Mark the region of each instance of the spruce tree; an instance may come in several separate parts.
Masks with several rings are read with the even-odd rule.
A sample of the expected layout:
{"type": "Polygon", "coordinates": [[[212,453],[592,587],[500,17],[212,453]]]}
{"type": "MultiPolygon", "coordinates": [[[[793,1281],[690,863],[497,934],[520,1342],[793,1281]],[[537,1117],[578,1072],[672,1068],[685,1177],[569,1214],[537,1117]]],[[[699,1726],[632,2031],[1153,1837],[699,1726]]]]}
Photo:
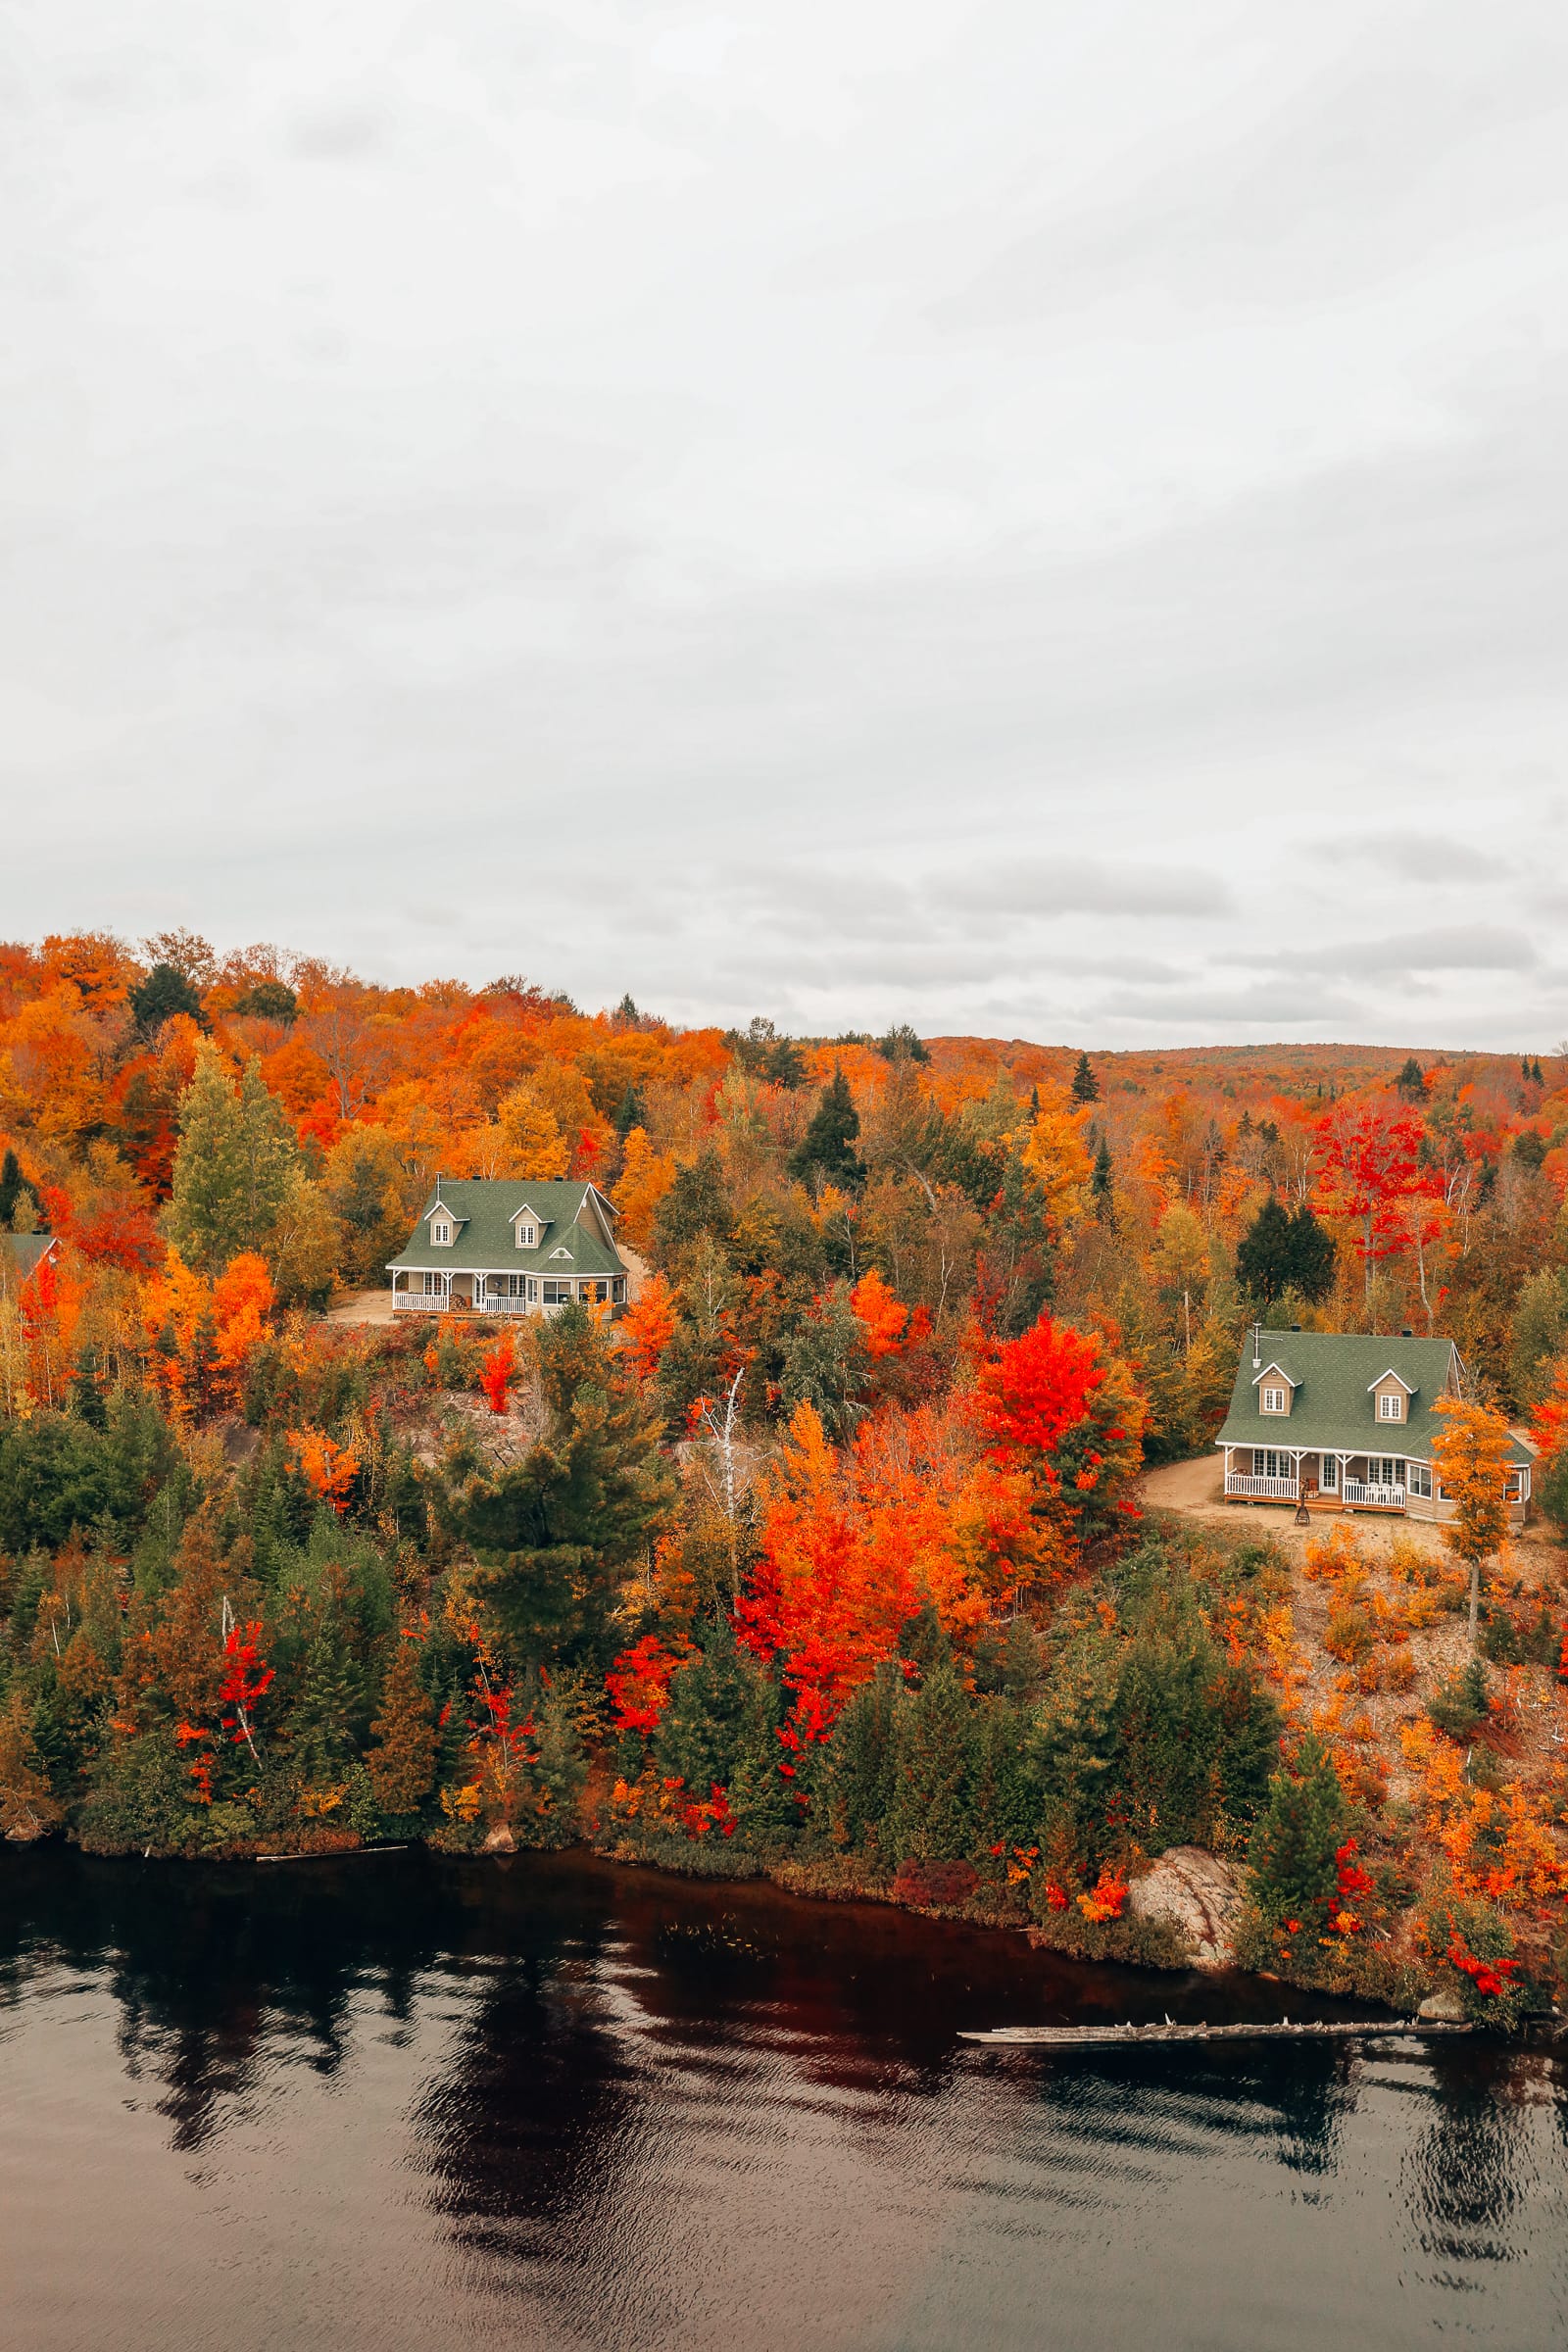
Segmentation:
{"type": "Polygon", "coordinates": [[[623,1144],[628,1134],[636,1127],[646,1128],[646,1112],[636,1085],[629,1083],[612,1118],[612,1125],[616,1135],[623,1144]]]}
{"type": "Polygon", "coordinates": [[[1093,1212],[1098,1221],[1114,1226],[1115,1221],[1113,1166],[1107,1140],[1102,1136],[1092,1169],[1090,1190],[1093,1212]]]}
{"type": "Polygon", "coordinates": [[[151,1038],[168,1020],[177,1015],[187,1016],[204,1029],[208,1026],[200,996],[188,976],[167,961],[155,964],[145,979],[129,992],[127,1004],[143,1038],[151,1038]]]}
{"type": "Polygon", "coordinates": [[[551,1426],[524,1457],[469,1491],[456,1507],[456,1524],[479,1561],[474,1587],[489,1599],[514,1659],[528,1667],[564,1660],[605,1670],[616,1644],[612,1618],[629,1563],[646,1556],[670,1508],[674,1486],[660,1449],[661,1424],[635,1382],[619,1385],[605,1337],[582,1307],[571,1307],[540,1332],[541,1381],[551,1426]]]}
{"type": "Polygon", "coordinates": [[[181,1101],[171,1204],[165,1213],[169,1237],[188,1266],[205,1273],[219,1273],[239,1251],[267,1248],[303,1159],[283,1106],[268,1090],[256,1059],[247,1062],[238,1087],[232,1083],[215,1047],[204,1042],[198,1050],[194,1076],[181,1101]]]}
{"type": "Polygon", "coordinates": [[[1270,1192],[1237,1250],[1237,1278],[1244,1290],[1267,1306],[1291,1284],[1293,1275],[1291,1218],[1275,1195],[1270,1192]]]}
{"type": "Polygon", "coordinates": [[[838,1066],[823,1093],[805,1135],[788,1162],[789,1173],[817,1192],[830,1183],[842,1191],[858,1191],[864,1181],[867,1169],[853,1149],[861,1127],[848,1081],[838,1066]]]}
{"type": "Polygon", "coordinates": [[[1423,1101],[1427,1093],[1427,1081],[1418,1058],[1412,1054],[1406,1060],[1399,1071],[1396,1080],[1396,1092],[1413,1102],[1423,1101]]]}
{"type": "Polygon", "coordinates": [[[752,1680],[741,1660],[727,1618],[703,1628],[698,1653],[671,1681],[665,1709],[653,1744],[653,1758],[661,1777],[678,1779],[698,1801],[706,1801],[713,1785],[728,1788],[744,1745],[754,1702],[752,1680]]]}
{"type": "Polygon", "coordinates": [[[1287,1246],[1288,1286],[1311,1303],[1318,1303],[1332,1292],[1336,1277],[1336,1248],[1332,1237],[1315,1216],[1309,1204],[1302,1202],[1291,1216],[1287,1246]]]}
{"type": "Polygon", "coordinates": [[[16,1212],[24,1200],[30,1204],[33,1220],[26,1230],[36,1231],[42,1217],[42,1200],[38,1190],[24,1173],[14,1148],[7,1147],[0,1164],[0,1230],[21,1230],[16,1221],[16,1212]]]}
{"type": "Polygon", "coordinates": [[[391,1816],[415,1814],[432,1790],[438,1742],[435,1709],[419,1679],[417,1643],[399,1636],[384,1680],[379,1711],[370,1726],[372,1742],[366,1760],[377,1803],[391,1816]]]}
{"type": "Polygon", "coordinates": [[[1250,1848],[1250,1891],[1260,1913],[1272,1924],[1293,1916],[1304,1921],[1333,1893],[1337,1883],[1336,1855],[1349,1833],[1348,1808],[1331,1756],[1315,1735],[1306,1734],[1298,1741],[1293,1770],[1280,1770],[1270,1782],[1268,1802],[1255,1829],[1250,1848]]]}
{"type": "Polygon", "coordinates": [[[871,1681],[858,1689],[849,1700],[835,1724],[824,1780],[823,1799],[833,1842],[855,1851],[879,1850],[892,1791],[893,1724],[903,1689],[903,1678],[897,1660],[881,1661],[871,1681]]]}
{"type": "Polygon", "coordinates": [[[355,1732],[363,1701],[360,1680],[335,1616],[329,1615],[318,1627],[307,1649],[288,1717],[288,1733],[294,1769],[302,1786],[313,1788],[330,1785],[346,1771],[357,1746],[355,1732]]]}
{"type": "Polygon", "coordinates": [[[1081,1052],[1069,1089],[1071,1101],[1080,1105],[1086,1105],[1101,1100],[1101,1088],[1086,1052],[1081,1052]]]}
{"type": "Polygon", "coordinates": [[[966,1858],[973,1840],[970,1788],[974,1725],[969,1700],[951,1663],[930,1674],[917,1692],[906,1696],[895,1714],[891,1796],[884,1850],[889,1861],[953,1861],[966,1858]]]}

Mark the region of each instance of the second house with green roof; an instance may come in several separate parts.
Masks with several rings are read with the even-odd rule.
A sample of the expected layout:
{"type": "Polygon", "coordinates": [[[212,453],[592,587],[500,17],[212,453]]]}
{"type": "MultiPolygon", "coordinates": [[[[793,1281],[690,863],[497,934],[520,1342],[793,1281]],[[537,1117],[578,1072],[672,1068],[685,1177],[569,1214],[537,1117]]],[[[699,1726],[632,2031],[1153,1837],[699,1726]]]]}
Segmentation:
{"type": "MultiPolygon", "coordinates": [[[[1291,1503],[1397,1513],[1441,1521],[1453,1515],[1435,1463],[1434,1441],[1444,1425],[1433,1406],[1445,1394],[1464,1394],[1464,1369],[1456,1348],[1447,1340],[1269,1330],[1255,1326],[1242,1351],[1231,1403],[1216,1442],[1224,1456],[1223,1492],[1227,1500],[1291,1503]]],[[[1513,1438],[1507,1491],[1510,1521],[1518,1527],[1526,1516],[1531,1489],[1531,1449],[1513,1438]]]]}
{"type": "Polygon", "coordinates": [[[555,1314],[571,1301],[622,1306],[628,1298],[628,1271],[613,1241],[613,1204],[590,1182],[548,1181],[535,1183],[439,1178],[405,1250],[390,1264],[394,1312],[443,1313],[455,1309],[499,1316],[555,1314]]]}

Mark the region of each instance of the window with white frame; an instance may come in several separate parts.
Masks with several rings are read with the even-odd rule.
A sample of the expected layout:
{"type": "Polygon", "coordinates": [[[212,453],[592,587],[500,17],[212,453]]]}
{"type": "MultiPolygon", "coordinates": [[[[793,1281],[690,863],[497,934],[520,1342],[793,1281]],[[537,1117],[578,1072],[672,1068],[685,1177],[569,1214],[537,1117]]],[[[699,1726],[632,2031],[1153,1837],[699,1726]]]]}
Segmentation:
{"type": "Polygon", "coordinates": [[[1288,1394],[1285,1388],[1276,1386],[1263,1386],[1260,1399],[1261,1411],[1266,1414],[1284,1414],[1288,1409],[1288,1394]]]}
{"type": "Polygon", "coordinates": [[[1254,1475],[1268,1478],[1295,1479],[1296,1465],[1293,1455],[1284,1449],[1254,1447],[1252,1457],[1254,1475]]]}
{"type": "Polygon", "coordinates": [[[1524,1499],[1527,1491],[1526,1484],[1526,1473],[1522,1467],[1514,1466],[1508,1470],[1504,1492],[1506,1500],[1516,1502],[1524,1499]]]}
{"type": "Polygon", "coordinates": [[[1320,1471],[1319,1486],[1325,1492],[1337,1492],[1339,1484],[1339,1467],[1338,1456],[1326,1453],[1320,1456],[1320,1471]]]}
{"type": "Polygon", "coordinates": [[[530,1250],[537,1246],[537,1231],[533,1224],[519,1221],[515,1228],[516,1248],[530,1250]]]}
{"type": "Polygon", "coordinates": [[[1430,1465],[1410,1460],[1406,1465],[1405,1485],[1409,1494],[1425,1498],[1431,1498],[1433,1492],[1433,1477],[1430,1465]]]}
{"type": "Polygon", "coordinates": [[[1398,1391],[1381,1393],[1378,1401],[1379,1417],[1385,1421],[1397,1422],[1403,1419],[1403,1396],[1398,1391]]]}
{"type": "Polygon", "coordinates": [[[436,1218],[431,1221],[430,1236],[432,1246],[445,1247],[451,1245],[453,1230],[450,1221],[442,1218],[436,1218]]]}
{"type": "Polygon", "coordinates": [[[1396,1457],[1369,1457],[1367,1464],[1367,1484],[1371,1486],[1396,1487],[1402,1484],[1402,1463],[1396,1457]]]}

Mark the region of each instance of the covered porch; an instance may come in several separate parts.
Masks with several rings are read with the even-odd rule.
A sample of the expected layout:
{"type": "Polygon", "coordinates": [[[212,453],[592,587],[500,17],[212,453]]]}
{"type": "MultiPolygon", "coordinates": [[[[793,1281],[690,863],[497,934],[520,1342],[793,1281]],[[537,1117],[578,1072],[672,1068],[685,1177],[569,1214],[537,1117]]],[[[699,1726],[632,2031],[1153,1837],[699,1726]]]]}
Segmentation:
{"type": "Polygon", "coordinates": [[[400,1271],[393,1278],[392,1305],[394,1313],[440,1314],[456,1310],[490,1317],[554,1315],[570,1302],[623,1306],[626,1301],[626,1276],[556,1276],[444,1269],[400,1271]]]}
{"type": "Polygon", "coordinates": [[[1303,1502],[1325,1511],[1352,1508],[1406,1513],[1414,1500],[1432,1500],[1431,1469],[1403,1458],[1308,1447],[1263,1447],[1228,1445],[1224,1448],[1224,1494],[1228,1499],[1303,1502]]]}

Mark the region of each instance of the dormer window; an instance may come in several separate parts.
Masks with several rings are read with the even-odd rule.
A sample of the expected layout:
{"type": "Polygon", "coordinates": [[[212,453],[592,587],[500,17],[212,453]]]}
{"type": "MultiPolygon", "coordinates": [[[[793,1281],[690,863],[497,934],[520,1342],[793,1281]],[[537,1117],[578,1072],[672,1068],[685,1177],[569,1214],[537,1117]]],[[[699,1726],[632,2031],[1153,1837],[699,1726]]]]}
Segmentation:
{"type": "Polygon", "coordinates": [[[1288,1391],[1284,1387],[1274,1386],[1264,1386],[1260,1392],[1260,1408],[1263,1414],[1285,1415],[1289,1408],[1288,1391]]]}
{"type": "Polygon", "coordinates": [[[564,1246],[555,1250],[552,1253],[552,1260],[561,1260],[571,1261],[571,1250],[564,1246]]]}
{"type": "Polygon", "coordinates": [[[537,1246],[537,1231],[534,1225],[520,1220],[515,1227],[516,1247],[521,1250],[531,1250],[537,1246]]]}
{"type": "Polygon", "coordinates": [[[1398,1422],[1404,1418],[1404,1397],[1398,1391],[1381,1393],[1378,1400],[1379,1418],[1384,1421],[1398,1422]]]}
{"type": "Polygon", "coordinates": [[[452,1245],[453,1229],[450,1221],[442,1217],[436,1217],[431,1220],[430,1237],[432,1246],[445,1247],[452,1245]]]}

